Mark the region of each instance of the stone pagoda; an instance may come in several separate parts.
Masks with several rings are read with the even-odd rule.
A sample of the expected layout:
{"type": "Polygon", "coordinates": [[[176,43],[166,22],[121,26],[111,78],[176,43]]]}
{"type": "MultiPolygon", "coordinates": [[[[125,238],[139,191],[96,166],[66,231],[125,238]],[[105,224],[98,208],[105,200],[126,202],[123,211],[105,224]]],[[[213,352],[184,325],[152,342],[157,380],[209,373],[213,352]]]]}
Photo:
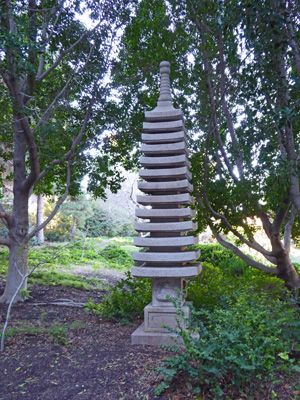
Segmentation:
{"type": "MultiPolygon", "coordinates": [[[[156,109],[145,113],[146,121],[143,125],[142,144],[141,149],[143,156],[139,159],[142,167],[139,171],[139,175],[142,180],[138,184],[138,189],[146,195],[137,195],[137,201],[142,207],[136,209],[136,216],[144,221],[135,223],[136,231],[149,234],[134,239],[135,246],[146,248],[145,251],[132,253],[136,266],[132,267],[132,276],[143,278],[152,278],[152,302],[144,308],[144,322],[132,335],[132,344],[145,344],[152,345],[173,343],[173,335],[163,325],[169,326],[176,329],[178,316],[170,298],[177,298],[179,293],[183,291],[185,284],[185,279],[197,276],[201,270],[201,265],[193,262],[197,260],[200,254],[198,250],[185,250],[186,246],[191,246],[197,244],[198,236],[186,236],[187,232],[195,231],[198,225],[191,219],[195,217],[195,211],[189,207],[194,204],[194,199],[190,194],[193,189],[191,182],[190,163],[188,159],[187,134],[181,109],[173,108],[170,87],[170,63],[165,61],[160,64],[161,83],[160,88],[160,94],[156,109]]],[[[189,318],[189,308],[182,293],[181,307],[185,316],[189,318]]]]}

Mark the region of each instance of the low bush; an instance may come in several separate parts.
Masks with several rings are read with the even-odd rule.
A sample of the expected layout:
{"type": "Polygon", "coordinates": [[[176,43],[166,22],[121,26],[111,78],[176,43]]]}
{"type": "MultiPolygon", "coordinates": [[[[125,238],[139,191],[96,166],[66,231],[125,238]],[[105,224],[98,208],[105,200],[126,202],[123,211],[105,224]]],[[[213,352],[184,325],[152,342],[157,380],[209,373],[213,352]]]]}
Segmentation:
{"type": "Polygon", "coordinates": [[[133,264],[132,256],[126,250],[122,249],[119,245],[113,244],[108,244],[105,248],[101,249],[99,253],[104,260],[105,260],[108,267],[119,269],[129,269],[133,264]]]}
{"type": "Polygon", "coordinates": [[[133,278],[129,272],[126,273],[126,278],[117,283],[110,289],[108,295],[103,296],[101,303],[97,304],[91,301],[90,299],[86,306],[94,312],[100,315],[99,316],[123,323],[127,323],[139,317],[142,317],[144,308],[151,300],[151,281],[148,279],[139,279],[133,278]]]}

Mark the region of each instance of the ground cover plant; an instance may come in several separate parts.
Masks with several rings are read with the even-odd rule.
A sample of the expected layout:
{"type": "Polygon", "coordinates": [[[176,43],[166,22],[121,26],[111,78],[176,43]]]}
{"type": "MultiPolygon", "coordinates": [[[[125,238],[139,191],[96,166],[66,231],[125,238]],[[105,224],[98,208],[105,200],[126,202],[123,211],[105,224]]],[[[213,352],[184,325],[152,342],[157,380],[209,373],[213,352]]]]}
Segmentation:
{"type": "MultiPolygon", "coordinates": [[[[89,264],[94,266],[95,270],[102,266],[109,268],[113,268],[126,271],[132,266],[132,259],[130,254],[132,239],[128,238],[123,241],[118,241],[114,237],[112,242],[104,239],[104,247],[98,244],[103,241],[101,237],[97,239],[87,239],[84,245],[82,241],[78,241],[65,244],[52,244],[45,246],[34,246],[29,248],[29,265],[34,265],[42,261],[43,263],[42,270],[38,268],[37,272],[43,273],[45,271],[54,271],[58,272],[61,268],[70,268],[74,265],[78,265],[89,264]],[[56,255],[55,259],[52,259],[54,252],[56,255]],[[124,248],[117,243],[124,244],[124,248]]],[[[5,247],[0,250],[0,275],[4,276],[7,272],[9,252],[5,247]]]]}

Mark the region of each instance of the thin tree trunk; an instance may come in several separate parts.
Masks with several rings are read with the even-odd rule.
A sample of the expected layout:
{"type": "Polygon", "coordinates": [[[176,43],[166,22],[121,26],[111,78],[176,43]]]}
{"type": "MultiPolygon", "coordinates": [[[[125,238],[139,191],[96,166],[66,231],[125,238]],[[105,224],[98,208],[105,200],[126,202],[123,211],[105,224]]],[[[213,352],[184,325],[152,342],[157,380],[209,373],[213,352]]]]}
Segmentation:
{"type": "MultiPolygon", "coordinates": [[[[36,225],[37,227],[42,224],[43,220],[43,197],[42,195],[38,195],[37,198],[37,206],[36,225]]],[[[44,242],[44,231],[45,230],[41,229],[37,232],[37,240],[39,245],[42,245],[44,242]]]]}
{"type": "Polygon", "coordinates": [[[70,231],[71,235],[74,235],[76,226],[77,218],[78,217],[73,217],[73,223],[70,231]]]}

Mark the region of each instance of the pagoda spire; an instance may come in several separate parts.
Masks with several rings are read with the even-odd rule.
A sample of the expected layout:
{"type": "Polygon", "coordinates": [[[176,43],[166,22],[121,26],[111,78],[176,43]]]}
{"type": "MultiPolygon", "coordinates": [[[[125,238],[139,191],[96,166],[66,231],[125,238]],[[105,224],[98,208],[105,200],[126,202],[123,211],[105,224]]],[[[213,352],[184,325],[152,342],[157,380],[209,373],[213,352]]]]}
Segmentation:
{"type": "Polygon", "coordinates": [[[170,86],[170,64],[168,61],[164,61],[160,63],[160,73],[161,77],[160,88],[160,95],[158,101],[158,102],[167,101],[172,101],[170,86]]]}

